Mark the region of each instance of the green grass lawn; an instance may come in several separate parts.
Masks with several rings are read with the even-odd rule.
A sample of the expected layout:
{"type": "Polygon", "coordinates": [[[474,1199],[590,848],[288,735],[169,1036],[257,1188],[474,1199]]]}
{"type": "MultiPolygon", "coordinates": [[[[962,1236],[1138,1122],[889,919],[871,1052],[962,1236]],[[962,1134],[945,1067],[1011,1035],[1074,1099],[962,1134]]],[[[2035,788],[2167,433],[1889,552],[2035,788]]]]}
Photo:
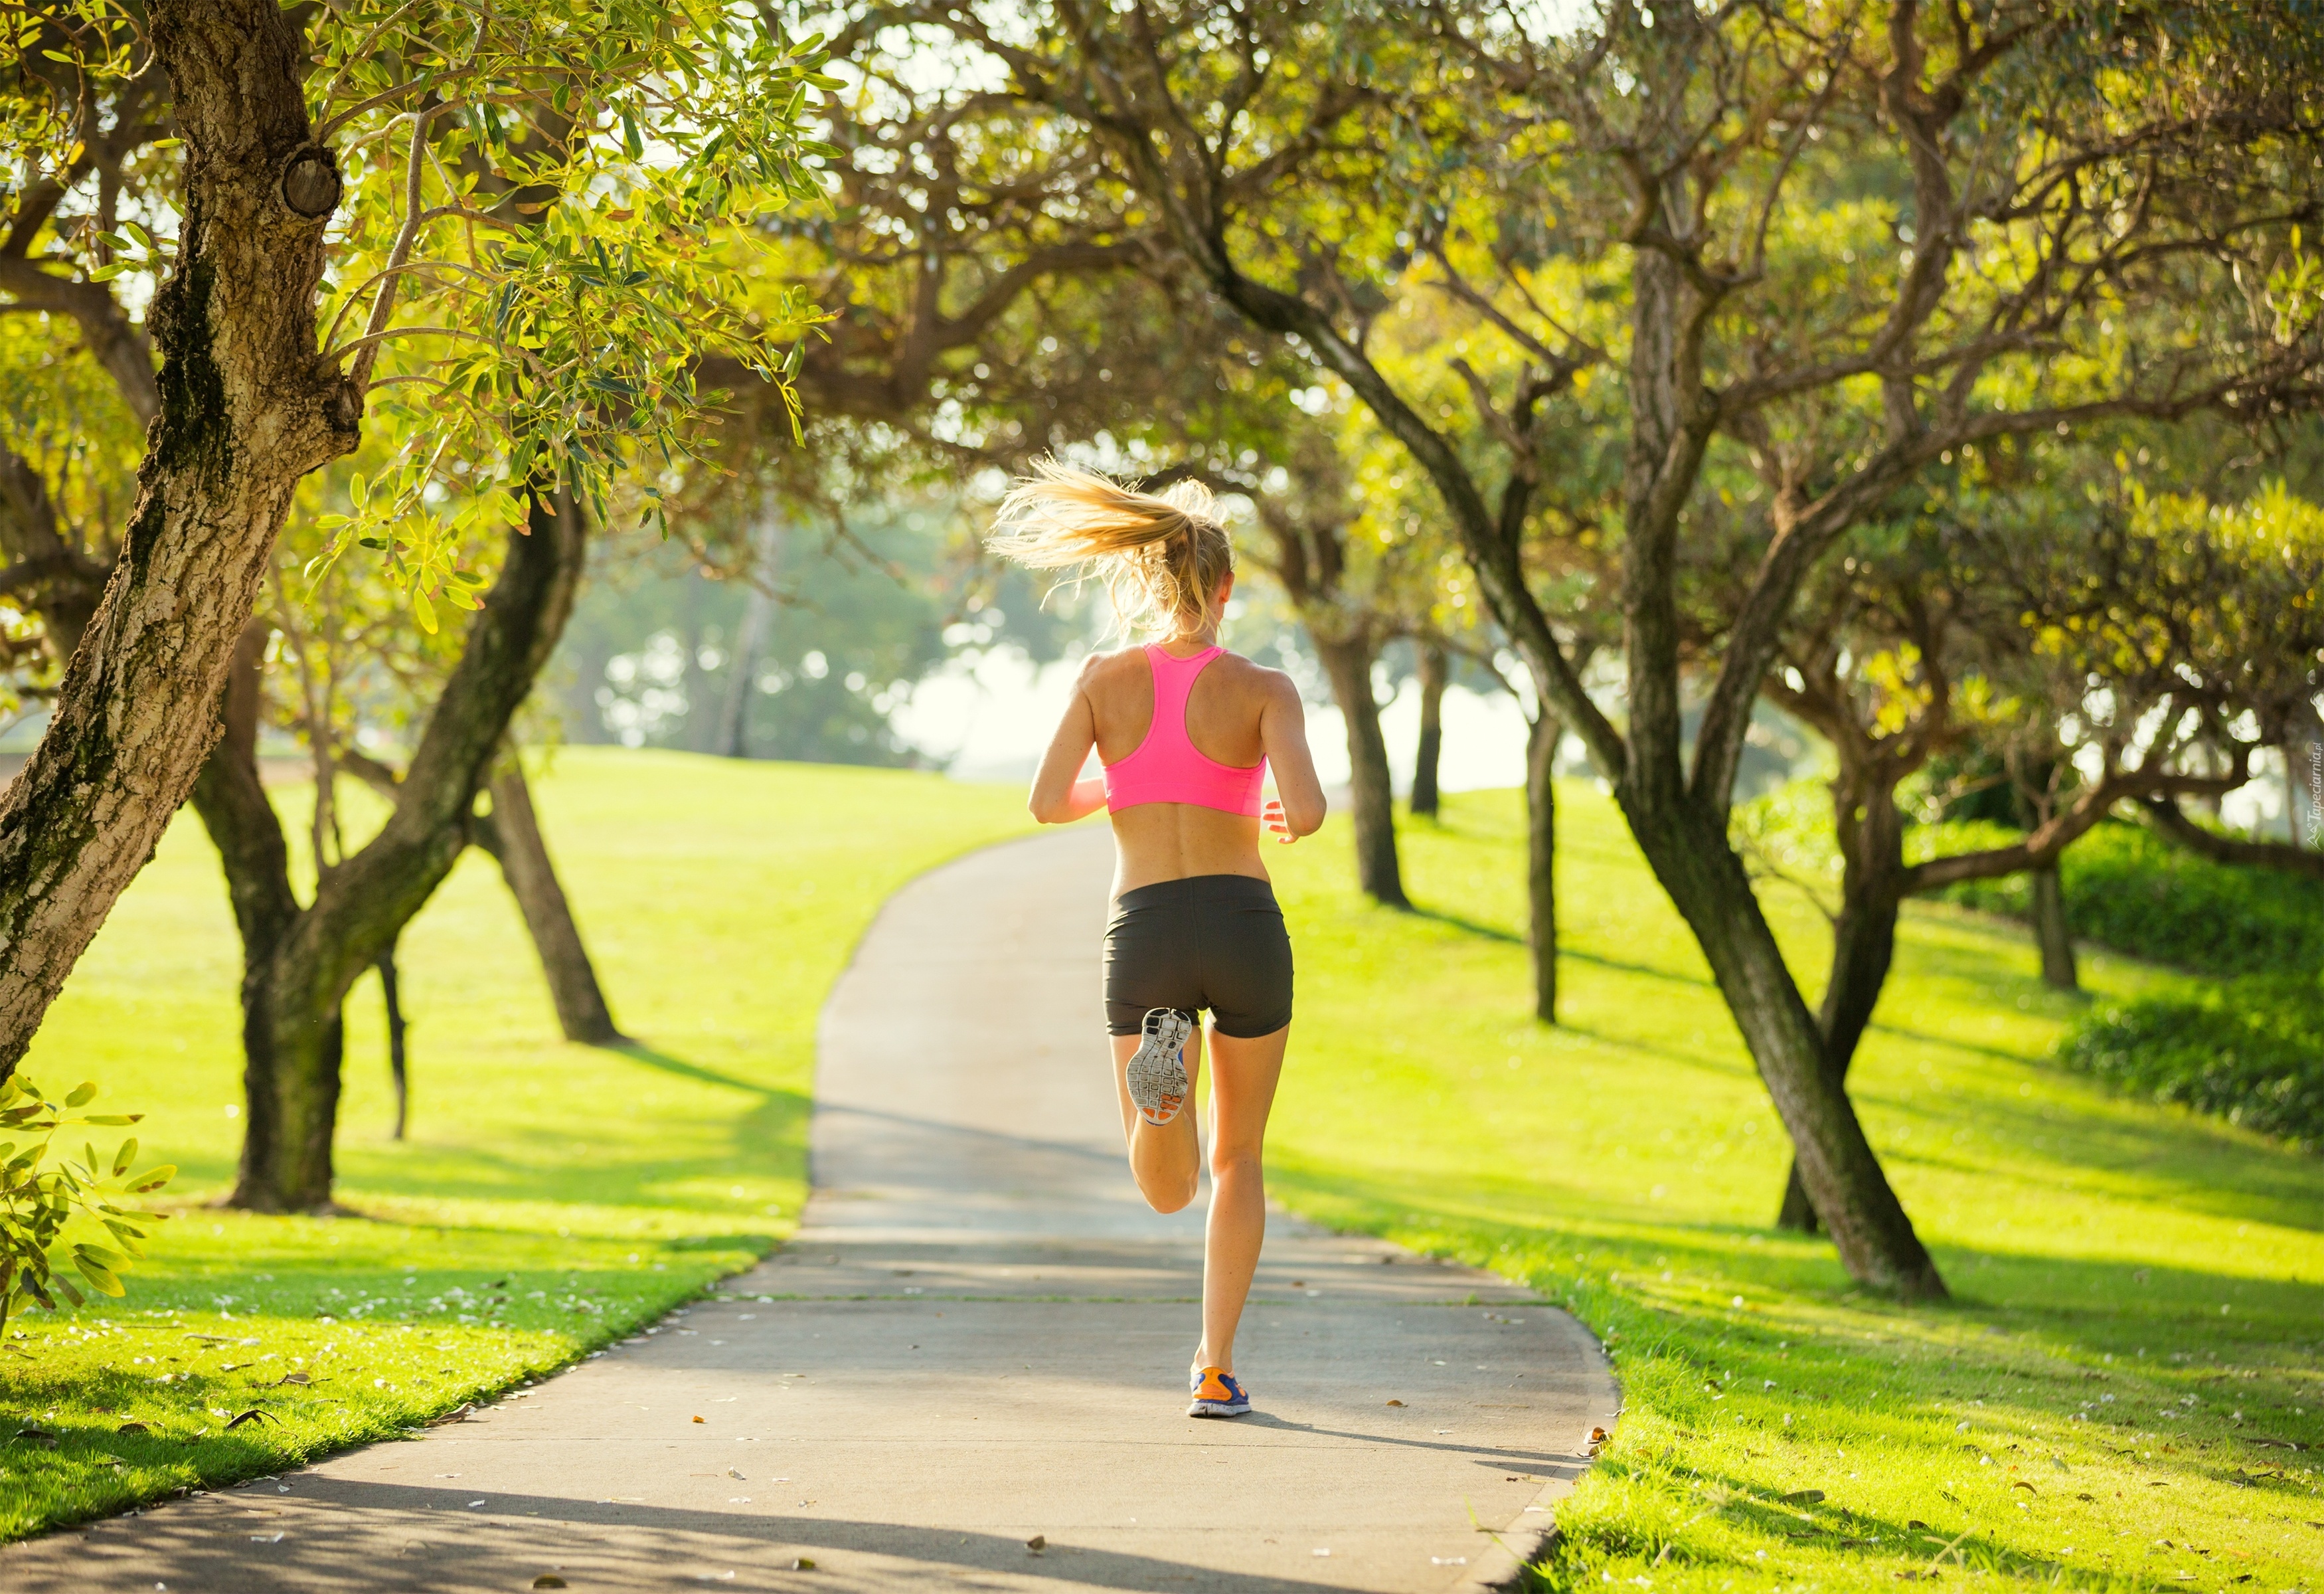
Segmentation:
{"type": "MultiPolygon", "coordinates": [[[[1438,917],[1383,913],[1354,894],[1343,829],[1269,856],[1299,943],[1301,1009],[1272,1152],[1277,1194],[1313,1216],[1500,1268],[1567,1302],[1610,1342],[1628,1402],[1618,1437],[1571,1503],[1542,1577],[1556,1588],[1824,1589],[2008,1577],[2103,1588],[2317,1590],[2324,1525],[2310,1447],[2324,1434],[2324,1165],[2214,1121],[2117,1099],[2042,1061],[2075,1004],[2045,991],[2020,933],[1953,909],[1909,911],[1895,977],[1857,1069],[1860,1108],[1958,1302],[1909,1311],[1852,1290],[1824,1244],[1771,1230],[1786,1146],[1698,956],[1602,797],[1573,786],[1563,807],[1565,1024],[1547,1031],[1527,1018],[1514,795],[1455,796],[1443,823],[1407,829],[1407,879],[1438,917]]],[[[184,1165],[172,1220],[124,1301],[28,1323],[0,1352],[0,1439],[33,1425],[60,1441],[0,1443],[0,1537],[392,1432],[566,1361],[689,1296],[785,1234],[802,1200],[804,1118],[816,1008],[880,900],[929,863],[1024,826],[1017,794],[899,774],[569,750],[537,795],[620,1021],[647,1043],[626,1054],[561,1044],[516,915],[488,862],[472,854],[406,940],[416,1100],[412,1139],[392,1142],[375,986],[356,987],[341,1149],[342,1198],[358,1218],[246,1219],[200,1205],[226,1183],[237,1139],[234,937],[206,839],[180,821],[76,975],[28,1065],[51,1086],[97,1079],[101,1108],[145,1107],[148,1154],[184,1165]]],[[[1822,921],[1803,898],[1776,887],[1769,907],[1801,967],[1821,969],[1822,921]]],[[[2091,956],[2089,984],[2118,994],[2181,977],[2091,956]]]]}
{"type": "Polygon", "coordinates": [[[194,1486],[266,1472],[309,1455],[401,1429],[567,1361],[652,1318],[763,1253],[791,1228],[805,1194],[805,1123],[818,1007],[880,903],[909,876],[958,852],[1027,828],[1020,792],[901,773],[722,761],[678,755],[568,748],[535,782],[545,828],[630,1051],[563,1043],[522,923],[491,861],[472,850],[405,936],[400,961],[410,1032],[413,1107],[410,1138],[394,1142],[378,985],[367,975],[353,992],[338,1156],[340,1201],[357,1215],[328,1219],[248,1217],[205,1206],[228,1186],[239,1145],[238,949],[214,850],[189,809],[120,904],[50,1015],[24,1067],[56,1095],[86,1078],[102,1086],[91,1110],[143,1110],[141,1161],[180,1164],[150,1258],[129,1275],[127,1300],[20,1319],[0,1348],[0,1540],[194,1486]]]}
{"type": "MultiPolygon", "coordinates": [[[[2324,1587],[2324,1506],[2312,1453],[2324,1431],[2324,1164],[2215,1121],[2118,1099],[2043,1060],[2078,1002],[2045,990],[2030,942],[2012,926],[1943,907],[1908,907],[1895,972],[1856,1066],[1853,1089],[1871,1136],[1957,1298],[1950,1307],[1905,1310],[1853,1289],[1825,1243],[1772,1229],[1789,1148],[1698,953],[1603,797],[1579,784],[1561,792],[1562,1027],[1532,1024],[1522,942],[1521,810],[1512,792],[1449,798],[1443,822],[1406,828],[1406,884],[1435,918],[1371,909],[1354,892],[1344,830],[1270,857],[1299,951],[1299,1015],[1270,1150],[1276,1195],[1311,1217],[1498,1268],[1566,1302],[1609,1343],[1627,1404],[1617,1440],[1568,1504],[1540,1578],[1547,1586],[1700,1589],[1891,1587],[1899,1580],[2022,1579],[2078,1587],[2283,1590],[2324,1587]]],[[[1830,940],[1818,911],[1780,885],[1766,900],[1788,951],[1816,995],[1830,940]]],[[[2084,959],[2086,984],[2115,995],[2181,977],[2103,956],[2084,959]]]]}

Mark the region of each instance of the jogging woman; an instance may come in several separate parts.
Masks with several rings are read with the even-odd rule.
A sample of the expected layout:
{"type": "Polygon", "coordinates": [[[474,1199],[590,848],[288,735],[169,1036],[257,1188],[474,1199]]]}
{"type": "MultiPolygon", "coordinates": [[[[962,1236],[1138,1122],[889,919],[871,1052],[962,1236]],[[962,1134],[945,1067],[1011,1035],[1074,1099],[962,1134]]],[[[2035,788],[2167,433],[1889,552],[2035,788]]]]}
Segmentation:
{"type": "Polygon", "coordinates": [[[1233,1341],[1265,1234],[1262,1142],[1286,1049],[1293,1001],[1292,949],[1258,847],[1262,829],[1286,844],[1316,830],[1326,806],[1306,744],[1301,702],[1290,678],[1219,648],[1215,638],[1234,583],[1232,549],[1205,488],[1183,482],[1157,496],[1127,489],[1107,478],[1046,459],[1003,503],[992,547],[1029,567],[1079,570],[1102,579],[1124,626],[1159,641],[1089,658],[1033,784],[1028,808],[1041,823],[1068,823],[1105,808],[1116,839],[1113,909],[1104,941],[1103,995],[1130,1166],[1140,1193],[1157,1212],[1178,1211],[1195,1198],[1201,1150],[1192,1111],[1205,1046],[1196,1015],[1210,1011],[1212,1200],[1206,1230],[1202,1338],[1190,1369],[1192,1417],[1233,1417],[1251,1409],[1233,1370],[1233,1341]],[[1102,778],[1078,778],[1093,747],[1104,768],[1102,778]],[[1271,765],[1278,796],[1261,804],[1261,782],[1271,765]]]}

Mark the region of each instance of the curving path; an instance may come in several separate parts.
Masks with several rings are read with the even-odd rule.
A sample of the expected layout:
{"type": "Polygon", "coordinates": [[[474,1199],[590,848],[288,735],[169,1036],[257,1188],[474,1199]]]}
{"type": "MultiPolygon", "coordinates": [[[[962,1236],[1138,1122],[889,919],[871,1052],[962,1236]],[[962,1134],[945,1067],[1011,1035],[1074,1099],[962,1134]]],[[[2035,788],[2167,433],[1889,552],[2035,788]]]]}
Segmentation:
{"type": "Polygon", "coordinates": [[[17,1594],[94,1590],[508,1590],[549,1574],[574,1589],[740,1589],[1066,1590],[1455,1590],[1508,1579],[1582,1466],[1581,1436],[1612,1419],[1617,1397],[1592,1338],[1571,1318],[1489,1274],[1438,1265],[1379,1242],[1334,1237],[1277,1215],[1237,1350],[1259,1412],[1231,1423],[1185,1419],[1184,1369],[1197,1327],[1201,1207],[1167,1219],[1148,1212],[1129,1184],[1098,1028],[1097,957],[1110,841],[1093,828],[991,848],[915,881],[885,906],[824,1013],[812,1151],[816,1191],[797,1241],[726,1288],[734,1298],[706,1304],[475,1420],[343,1456],[253,1489],[230,1490],[0,1551],[0,1585],[17,1594]]]}

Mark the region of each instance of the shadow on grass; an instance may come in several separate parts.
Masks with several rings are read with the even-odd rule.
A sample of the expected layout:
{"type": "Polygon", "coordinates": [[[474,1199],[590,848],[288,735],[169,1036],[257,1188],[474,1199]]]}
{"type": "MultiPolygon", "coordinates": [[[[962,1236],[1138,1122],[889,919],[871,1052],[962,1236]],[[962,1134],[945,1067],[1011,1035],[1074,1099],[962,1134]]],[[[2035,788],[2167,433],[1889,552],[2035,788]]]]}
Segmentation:
{"type": "Polygon", "coordinates": [[[1414,904],[1409,911],[1417,918],[1448,926],[1471,935],[1502,943],[1521,946],[1527,943],[1524,935],[1442,910],[1414,904]]]}
{"type": "MultiPolygon", "coordinates": [[[[813,1105],[807,1092],[758,1083],[694,1062],[644,1043],[633,1041],[594,1049],[597,1055],[695,1083],[733,1090],[754,1099],[730,1117],[711,1107],[693,1114],[695,1122],[716,1133],[717,1149],[678,1156],[666,1140],[626,1157],[611,1156],[577,1142],[564,1127],[497,1131],[490,1139],[437,1145],[409,1141],[392,1149],[369,1148],[350,1161],[345,1182],[366,1194],[395,1198],[506,1200],[680,1210],[701,1206],[701,1197],[683,1193],[689,1185],[731,1178],[741,1170],[793,1179],[805,1176],[807,1123],[813,1105]]],[[[621,1113],[623,1085],[616,1084],[603,1110],[621,1113]]]]}
{"type": "Polygon", "coordinates": [[[1702,988],[1712,988],[1714,983],[1708,975],[1687,974],[1616,959],[1561,945],[1559,955],[1561,961],[1569,960],[1589,964],[1611,970],[1702,988]]]}
{"type": "MultiPolygon", "coordinates": [[[[1300,1163],[1275,1170],[1275,1181],[1283,1190],[1321,1197],[1318,1209],[1342,1228],[1376,1234],[1431,1229],[1471,1241],[1452,1252],[1465,1262],[1499,1269],[1553,1294],[1576,1281],[1623,1275],[1622,1291],[1658,1313],[1703,1316],[1730,1326],[1750,1320],[1726,1308],[1692,1302],[1686,1292],[1705,1287],[1720,1302],[1738,1285],[1821,1302],[1865,1297],[1842,1271],[1828,1241],[1747,1225],[1665,1220],[1642,1234],[1609,1234],[1615,1226],[1645,1228],[1636,1215],[1609,1210],[1573,1213],[1574,1221],[1499,1221],[1476,1216],[1477,1189],[1441,1191],[1434,1210],[1406,1184],[1350,1169],[1300,1163]]],[[[1932,1245],[1959,1310],[2005,1313],[2135,1350],[2163,1317],[2205,1323],[2204,1333],[2299,1336],[2324,1319],[2324,1281],[2255,1278],[2246,1274],[2062,1254],[2029,1231],[2025,1249],[1932,1245]],[[2233,1306],[2222,1330],[2221,1302],[2233,1306]]],[[[1948,1308],[1895,1308],[1941,1324],[1948,1308]]]]}

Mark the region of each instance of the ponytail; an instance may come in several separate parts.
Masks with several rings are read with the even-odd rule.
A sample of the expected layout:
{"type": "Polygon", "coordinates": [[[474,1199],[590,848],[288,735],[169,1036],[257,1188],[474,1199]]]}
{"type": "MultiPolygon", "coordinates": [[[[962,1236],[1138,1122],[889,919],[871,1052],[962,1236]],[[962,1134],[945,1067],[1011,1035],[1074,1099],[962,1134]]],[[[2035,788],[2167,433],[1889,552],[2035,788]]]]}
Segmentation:
{"type": "Polygon", "coordinates": [[[988,545],[995,551],[1033,569],[1080,569],[1079,579],[1093,574],[1102,580],[1124,626],[1172,635],[1201,631],[1216,619],[1216,589],[1233,570],[1232,551],[1209,490],[1197,481],[1181,481],[1155,495],[1130,489],[1102,475],[1046,458],[1034,462],[1031,476],[1018,481],[1001,506],[988,545]]]}

